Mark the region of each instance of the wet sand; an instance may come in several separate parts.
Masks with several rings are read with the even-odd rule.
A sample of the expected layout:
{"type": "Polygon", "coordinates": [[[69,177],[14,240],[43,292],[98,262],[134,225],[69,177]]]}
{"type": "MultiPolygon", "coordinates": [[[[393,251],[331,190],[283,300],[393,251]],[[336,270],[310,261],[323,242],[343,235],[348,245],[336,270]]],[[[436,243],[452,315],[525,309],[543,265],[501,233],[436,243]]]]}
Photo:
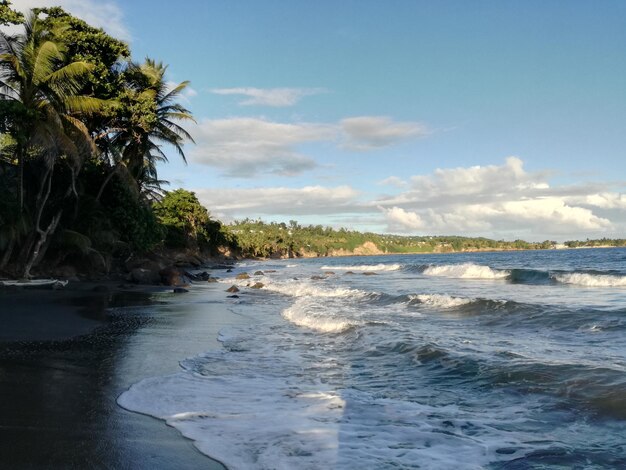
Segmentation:
{"type": "Polygon", "coordinates": [[[218,331],[226,325],[246,321],[229,311],[222,285],[197,285],[184,295],[161,289],[150,292],[135,289],[94,292],[92,286],[70,286],[62,291],[0,290],[0,468],[129,468],[224,469],[221,464],[202,455],[191,442],[159,420],[127,411],[117,405],[116,398],[130,386],[143,378],[177,372],[179,360],[220,346],[216,339],[218,331]]]}

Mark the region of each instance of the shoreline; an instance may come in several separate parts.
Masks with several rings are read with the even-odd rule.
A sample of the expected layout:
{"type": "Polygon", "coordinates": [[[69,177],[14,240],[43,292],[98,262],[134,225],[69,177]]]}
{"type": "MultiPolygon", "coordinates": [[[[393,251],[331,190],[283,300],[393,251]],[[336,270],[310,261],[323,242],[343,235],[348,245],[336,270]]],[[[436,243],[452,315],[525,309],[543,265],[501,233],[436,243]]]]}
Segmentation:
{"type": "Polygon", "coordinates": [[[196,285],[185,295],[173,294],[171,288],[159,286],[116,287],[113,282],[101,283],[76,282],[61,290],[53,291],[17,289],[0,289],[0,319],[3,325],[0,335],[0,398],[3,404],[0,420],[0,461],[10,468],[82,468],[106,466],[112,468],[169,468],[223,470],[225,466],[201,453],[193,443],[163,421],[126,410],[117,404],[118,395],[143,378],[177,372],[179,360],[219,346],[216,333],[224,326],[238,320],[222,301],[225,295],[219,284],[196,285]]]}

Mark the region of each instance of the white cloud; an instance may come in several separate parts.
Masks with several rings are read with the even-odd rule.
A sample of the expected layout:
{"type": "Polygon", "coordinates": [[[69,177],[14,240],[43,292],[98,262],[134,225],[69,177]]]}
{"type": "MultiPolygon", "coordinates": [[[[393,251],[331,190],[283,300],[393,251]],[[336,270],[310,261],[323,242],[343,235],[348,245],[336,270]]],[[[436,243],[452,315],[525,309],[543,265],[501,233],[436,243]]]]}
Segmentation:
{"type": "Polygon", "coordinates": [[[395,176],[391,176],[382,180],[377,183],[379,185],[386,185],[401,188],[408,186],[408,183],[400,178],[395,176]]]}
{"type": "Polygon", "coordinates": [[[578,198],[578,201],[582,204],[596,207],[604,209],[626,209],[626,194],[604,192],[602,193],[590,194],[582,198],[578,198]]]}
{"type": "Polygon", "coordinates": [[[125,25],[122,11],[116,3],[111,1],[79,0],[14,0],[10,3],[14,9],[22,12],[26,12],[33,8],[51,7],[58,6],[75,16],[82,19],[92,26],[102,28],[108,33],[116,38],[128,41],[132,37],[125,25]]]}
{"type": "Polygon", "coordinates": [[[260,215],[282,215],[286,216],[334,214],[342,212],[351,212],[357,203],[358,191],[348,186],[329,187],[317,186],[307,186],[300,188],[273,187],[269,188],[233,189],[199,189],[195,191],[200,201],[213,211],[223,214],[227,214],[229,218],[246,217],[256,217],[260,215]]]}
{"type": "Polygon", "coordinates": [[[255,118],[232,118],[216,120],[204,120],[189,130],[198,144],[190,150],[191,159],[195,162],[221,168],[227,176],[250,177],[260,173],[272,173],[282,175],[294,175],[315,167],[315,161],[299,153],[297,147],[303,143],[332,140],[334,133],[333,127],[318,124],[309,123],[289,124],[273,122],[255,118]]]}
{"type": "MultiPolygon", "coordinates": [[[[425,197],[433,195],[437,197],[442,195],[449,196],[467,196],[487,193],[491,196],[505,194],[518,190],[522,190],[535,187],[535,184],[530,184],[530,176],[523,170],[523,161],[516,157],[508,157],[504,165],[474,166],[468,168],[436,169],[433,175],[424,176],[420,175],[411,178],[413,188],[425,197]]],[[[541,188],[545,188],[545,183],[541,182],[541,188]]]]}
{"type": "Polygon", "coordinates": [[[228,88],[212,89],[211,93],[222,95],[237,95],[246,97],[248,98],[239,102],[239,105],[246,106],[253,106],[288,107],[294,105],[304,97],[324,93],[327,91],[322,88],[267,88],[267,89],[248,87],[240,87],[238,88],[228,88]]]}
{"type": "MultiPolygon", "coordinates": [[[[318,166],[313,159],[298,152],[298,147],[303,144],[313,142],[337,142],[339,133],[345,128],[345,119],[341,124],[299,123],[294,124],[274,122],[259,118],[246,117],[212,120],[206,119],[190,130],[198,145],[191,149],[190,154],[193,161],[222,169],[225,176],[236,177],[252,177],[260,173],[271,173],[286,176],[292,176],[318,166]]],[[[396,138],[401,138],[401,134],[384,128],[378,135],[384,135],[385,145],[391,145],[396,138]]],[[[409,134],[410,123],[394,123],[385,119],[388,128],[406,128],[402,138],[409,134]]],[[[379,123],[379,118],[362,117],[353,119],[379,123]]],[[[371,137],[381,143],[383,138],[371,137]]],[[[360,138],[368,140],[364,133],[360,138]]]]}
{"type": "Polygon", "coordinates": [[[409,230],[421,230],[426,228],[423,219],[415,212],[406,211],[403,209],[395,206],[387,209],[381,207],[380,210],[384,212],[390,231],[395,232],[401,232],[409,230]]]}
{"type": "Polygon", "coordinates": [[[476,166],[467,168],[437,169],[430,175],[418,175],[411,178],[412,185],[409,190],[392,197],[376,201],[391,231],[406,232],[465,234],[482,234],[490,236],[509,234],[529,239],[542,239],[551,235],[580,234],[586,235],[614,230],[616,226],[609,219],[594,213],[588,206],[607,208],[626,208],[626,197],[615,193],[593,194],[581,194],[585,187],[550,187],[541,174],[532,174],[524,171],[522,159],[509,156],[503,165],[476,166]]]}
{"type": "Polygon", "coordinates": [[[416,122],[400,122],[394,121],[388,117],[374,116],[360,116],[341,120],[339,124],[343,135],[343,145],[346,149],[358,151],[367,151],[389,146],[408,139],[414,138],[425,137],[431,133],[423,124],[416,122]]]}

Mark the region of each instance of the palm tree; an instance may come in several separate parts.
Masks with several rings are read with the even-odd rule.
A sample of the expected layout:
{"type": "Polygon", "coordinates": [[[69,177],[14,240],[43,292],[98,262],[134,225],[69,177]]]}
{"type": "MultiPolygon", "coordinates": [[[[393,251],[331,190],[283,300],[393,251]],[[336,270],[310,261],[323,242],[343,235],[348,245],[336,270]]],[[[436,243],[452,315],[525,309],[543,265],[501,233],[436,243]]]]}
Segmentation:
{"type": "Polygon", "coordinates": [[[0,31],[0,118],[7,132],[15,139],[18,170],[17,187],[19,211],[23,213],[25,209],[24,164],[27,157],[39,165],[39,188],[35,198],[33,193],[29,194],[33,212],[33,226],[35,230],[25,246],[26,260],[23,276],[27,277],[49,235],[53,233],[61,219],[62,209],[57,209],[53,215],[44,213],[50,197],[55,166],[59,163],[66,165],[73,176],[65,194],[77,196],[75,181],[83,158],[94,151],[93,141],[85,125],[79,118],[82,114],[100,112],[106,103],[95,98],[76,95],[82,86],[82,80],[92,68],[90,64],[78,61],[66,64],[64,46],[55,39],[60,32],[44,28],[32,12],[24,24],[25,29],[23,34],[14,37],[0,31]],[[41,227],[45,219],[47,223],[46,227],[41,227]]]}
{"type": "Polygon", "coordinates": [[[164,78],[167,67],[148,58],[142,65],[131,64],[129,68],[129,92],[127,96],[131,104],[128,126],[118,137],[125,142],[124,160],[130,172],[138,183],[146,175],[152,176],[151,181],[158,181],[155,163],[169,160],[160,146],[164,144],[173,146],[186,164],[183,145],[186,140],[194,142],[192,137],[177,121],[195,121],[190,111],[176,102],[190,82],[185,81],[171,88],[164,78]]]}
{"type": "Polygon", "coordinates": [[[110,170],[99,189],[95,200],[99,200],[112,177],[116,175],[132,180],[139,194],[149,200],[159,199],[162,195],[161,184],[168,182],[158,179],[157,163],[169,161],[161,146],[171,144],[186,163],[183,147],[186,140],[194,142],[192,137],[178,122],[187,120],[195,122],[190,111],[180,104],[176,102],[190,83],[185,81],[173,87],[165,80],[166,66],[148,58],[143,64],[129,63],[126,73],[126,87],[118,96],[119,106],[117,116],[98,139],[101,154],[110,170]]]}

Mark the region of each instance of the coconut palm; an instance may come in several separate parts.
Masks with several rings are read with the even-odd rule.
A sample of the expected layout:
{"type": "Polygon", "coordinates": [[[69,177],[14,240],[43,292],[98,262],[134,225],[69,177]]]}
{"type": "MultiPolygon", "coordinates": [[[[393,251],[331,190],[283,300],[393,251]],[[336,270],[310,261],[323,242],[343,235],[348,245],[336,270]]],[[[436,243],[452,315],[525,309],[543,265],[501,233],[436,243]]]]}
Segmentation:
{"type": "Polygon", "coordinates": [[[124,142],[123,160],[129,171],[138,183],[149,174],[151,181],[158,181],[156,170],[156,162],[169,161],[162,149],[163,144],[173,146],[186,164],[183,145],[186,140],[193,142],[193,137],[177,122],[182,121],[194,121],[191,112],[176,102],[190,83],[186,81],[172,87],[164,80],[167,67],[148,58],[141,65],[131,64],[128,71],[129,85],[125,99],[127,115],[124,130],[118,135],[118,139],[124,142]]]}
{"type": "Polygon", "coordinates": [[[64,46],[55,39],[60,32],[44,28],[36,15],[31,14],[24,23],[24,33],[14,37],[0,31],[0,119],[5,129],[15,140],[15,152],[18,168],[17,188],[19,211],[23,212],[27,196],[31,205],[34,231],[27,241],[25,249],[26,257],[24,276],[27,277],[49,235],[54,232],[61,218],[62,208],[57,208],[54,214],[45,214],[53,187],[52,183],[56,164],[65,164],[71,175],[70,185],[64,193],[77,196],[75,181],[83,158],[94,151],[93,141],[85,125],[80,119],[80,115],[102,111],[106,105],[104,101],[95,98],[77,95],[83,79],[92,68],[90,64],[78,61],[66,64],[64,46]],[[24,185],[24,165],[27,157],[37,169],[38,190],[26,195],[24,185]]]}

